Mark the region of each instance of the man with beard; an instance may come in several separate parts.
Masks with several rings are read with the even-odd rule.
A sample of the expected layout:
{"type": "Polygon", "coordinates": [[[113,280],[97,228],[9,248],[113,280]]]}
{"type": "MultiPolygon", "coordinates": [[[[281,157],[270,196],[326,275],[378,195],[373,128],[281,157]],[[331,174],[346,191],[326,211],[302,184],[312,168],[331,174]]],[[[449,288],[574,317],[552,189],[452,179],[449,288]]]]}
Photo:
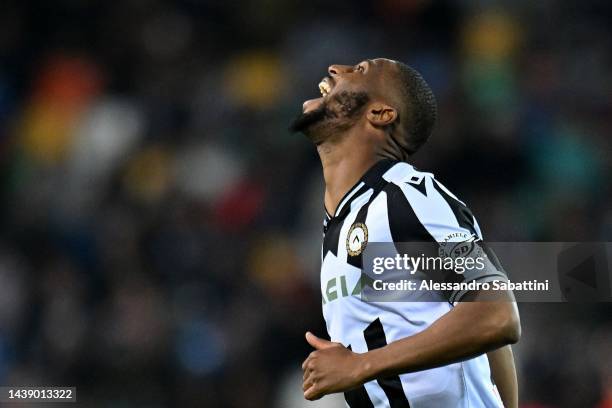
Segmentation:
{"type": "MultiPolygon", "coordinates": [[[[467,207],[429,173],[419,172],[406,162],[430,137],[438,111],[433,93],[419,73],[400,62],[380,58],[363,61],[354,66],[332,65],[319,85],[322,97],[304,102],[302,115],[292,124],[292,131],[303,133],[315,144],[321,160],[325,184],[325,233],[322,251],[321,284],[323,311],[331,342],[306,332],[306,339],[315,349],[303,363],[303,391],[306,399],[313,400],[331,393],[344,392],[349,407],[486,407],[517,406],[516,378],[510,344],[518,341],[521,332],[518,314],[511,292],[498,294],[497,301],[484,302],[485,291],[452,292],[444,302],[370,302],[351,289],[359,286],[363,266],[362,253],[370,242],[408,242],[457,243],[482,241],[482,235],[475,218],[467,207]]],[[[466,281],[488,282],[505,278],[499,267],[461,276],[466,281]]]]}

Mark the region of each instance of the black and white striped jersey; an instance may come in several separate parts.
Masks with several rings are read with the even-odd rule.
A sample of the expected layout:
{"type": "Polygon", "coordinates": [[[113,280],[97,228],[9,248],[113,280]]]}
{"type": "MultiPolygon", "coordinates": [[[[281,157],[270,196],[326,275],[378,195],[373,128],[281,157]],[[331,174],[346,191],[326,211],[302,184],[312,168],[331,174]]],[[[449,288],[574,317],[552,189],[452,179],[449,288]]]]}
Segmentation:
{"type": "MultiPolygon", "coordinates": [[[[453,293],[453,301],[431,302],[367,302],[358,295],[362,268],[361,251],[368,242],[443,242],[451,237],[482,237],[478,224],[469,209],[429,173],[420,172],[407,163],[384,160],[374,165],[342,199],[333,215],[326,214],[322,252],[321,283],[324,316],[330,338],[359,353],[381,347],[389,343],[418,333],[453,308],[453,302],[460,299],[462,293],[453,293]]],[[[345,399],[349,407],[431,408],[436,407],[503,407],[493,384],[486,354],[469,360],[441,367],[372,381],[355,390],[345,393],[345,399]]],[[[491,278],[488,276],[469,276],[474,280],[491,278]]]]}

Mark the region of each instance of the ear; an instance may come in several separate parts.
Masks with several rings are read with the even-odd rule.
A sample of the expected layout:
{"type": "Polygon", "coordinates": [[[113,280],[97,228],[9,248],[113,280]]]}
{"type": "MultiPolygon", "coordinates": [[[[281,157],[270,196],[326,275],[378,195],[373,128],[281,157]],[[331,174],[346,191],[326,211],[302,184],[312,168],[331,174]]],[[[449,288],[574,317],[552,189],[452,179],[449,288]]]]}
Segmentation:
{"type": "Polygon", "coordinates": [[[396,109],[388,105],[381,103],[373,103],[369,108],[367,115],[367,119],[373,126],[378,127],[384,127],[396,121],[398,114],[396,109]]]}

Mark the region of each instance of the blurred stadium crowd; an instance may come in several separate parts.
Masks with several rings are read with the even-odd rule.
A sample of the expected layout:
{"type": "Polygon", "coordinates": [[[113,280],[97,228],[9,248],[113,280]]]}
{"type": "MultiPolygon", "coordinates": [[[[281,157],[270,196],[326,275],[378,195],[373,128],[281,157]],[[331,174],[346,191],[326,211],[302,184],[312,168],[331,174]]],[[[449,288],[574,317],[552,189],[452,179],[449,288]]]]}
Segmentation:
{"type": "MultiPolygon", "coordinates": [[[[0,337],[0,385],[77,385],[80,404],[95,407],[338,407],[343,398],[326,398],[317,404],[302,403],[300,363],[310,351],[302,337],[306,329],[325,334],[317,288],[323,188],[318,159],[308,141],[285,130],[305,99],[318,94],[317,84],[330,63],[355,63],[365,58],[382,56],[402,60],[419,69],[434,88],[440,107],[439,122],[432,141],[414,158],[418,166],[433,172],[472,207],[488,241],[610,241],[612,237],[612,66],[608,2],[367,0],[309,1],[127,0],[119,2],[60,0],[46,2],[6,0],[0,14],[0,337]]],[[[523,407],[612,407],[612,322],[610,305],[522,304],[524,339],[515,349],[520,372],[523,407]]]]}

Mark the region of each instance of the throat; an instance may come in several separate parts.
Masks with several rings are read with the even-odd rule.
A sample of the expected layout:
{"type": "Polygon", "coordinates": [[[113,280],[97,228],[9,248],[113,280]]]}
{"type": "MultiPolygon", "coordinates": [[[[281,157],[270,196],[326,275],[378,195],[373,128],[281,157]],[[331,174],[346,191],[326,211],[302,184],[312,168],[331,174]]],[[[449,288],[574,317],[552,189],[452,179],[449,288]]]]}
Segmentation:
{"type": "Polygon", "coordinates": [[[369,168],[373,166],[377,160],[375,156],[366,152],[354,152],[337,149],[340,146],[330,146],[325,143],[317,148],[321,159],[325,184],[325,195],[324,200],[325,208],[329,215],[333,217],[344,196],[351,190],[352,190],[369,168]]]}

